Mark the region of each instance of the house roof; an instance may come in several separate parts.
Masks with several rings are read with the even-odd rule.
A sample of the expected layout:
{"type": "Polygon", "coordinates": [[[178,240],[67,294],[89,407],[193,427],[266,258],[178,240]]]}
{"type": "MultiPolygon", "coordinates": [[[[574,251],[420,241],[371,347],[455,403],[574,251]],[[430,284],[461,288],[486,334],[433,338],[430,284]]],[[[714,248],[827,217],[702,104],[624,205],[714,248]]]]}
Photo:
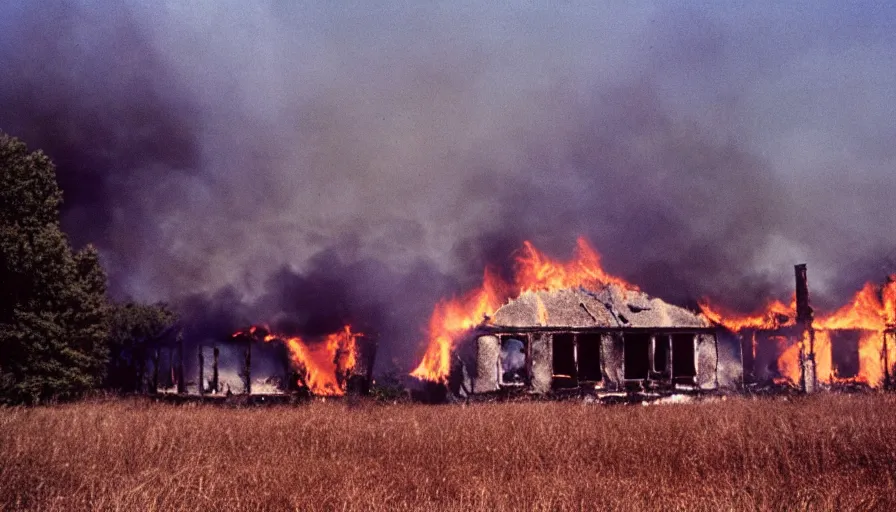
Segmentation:
{"type": "Polygon", "coordinates": [[[574,288],[551,291],[526,292],[503,306],[484,324],[490,327],[552,327],[643,328],[703,328],[710,327],[711,323],[702,315],[649,296],[644,292],[626,289],[617,285],[609,285],[599,290],[587,290],[583,288],[574,288]]]}

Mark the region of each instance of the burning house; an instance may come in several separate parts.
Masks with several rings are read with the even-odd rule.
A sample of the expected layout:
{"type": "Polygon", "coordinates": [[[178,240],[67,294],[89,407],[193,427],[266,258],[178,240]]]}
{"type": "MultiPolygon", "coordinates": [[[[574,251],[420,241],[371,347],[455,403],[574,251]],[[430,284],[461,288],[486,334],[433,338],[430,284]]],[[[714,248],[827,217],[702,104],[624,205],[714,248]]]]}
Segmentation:
{"type": "Polygon", "coordinates": [[[376,352],[376,340],[353,331],[347,324],[343,329],[316,339],[277,334],[264,327],[254,326],[235,333],[227,338],[188,347],[181,335],[159,339],[143,367],[148,379],[140,377],[149,393],[205,396],[210,398],[237,395],[270,395],[303,394],[321,396],[339,396],[348,392],[367,393],[372,379],[372,369],[376,352]]]}
{"type": "Polygon", "coordinates": [[[430,319],[430,345],[413,376],[432,382],[444,382],[460,396],[516,390],[534,393],[649,391],[668,392],[736,389],[746,385],[778,385],[813,392],[820,385],[848,384],[875,388],[891,384],[896,356],[896,283],[892,278],[882,287],[869,282],[848,304],[833,313],[816,315],[810,304],[806,264],[795,266],[796,290],[791,305],[772,300],[763,312],[752,315],[725,314],[705,301],[699,314],[648,296],[635,285],[605,272],[600,265],[599,255],[580,239],[575,258],[567,263],[550,260],[527,242],[517,256],[514,280],[506,282],[486,270],[482,286],[468,295],[439,303],[430,319]]]}
{"type": "Polygon", "coordinates": [[[419,367],[411,374],[429,382],[446,382],[452,392],[460,396],[518,390],[539,394],[554,392],[611,393],[630,391],[685,391],[733,389],[742,384],[742,365],[739,342],[735,336],[721,336],[719,327],[703,315],[649,296],[634,285],[603,271],[597,253],[581,238],[573,260],[559,263],[543,255],[527,242],[517,255],[514,278],[508,283],[486,270],[481,288],[467,295],[438,304],[430,321],[430,344],[419,367]]]}
{"type": "Polygon", "coordinates": [[[670,391],[732,389],[740,386],[742,377],[740,348],[736,340],[719,336],[716,328],[704,316],[617,284],[609,284],[596,290],[590,290],[583,287],[525,292],[498,309],[493,316],[486,319],[474,331],[474,357],[455,367],[475,368],[468,387],[456,391],[477,394],[510,389],[523,389],[536,393],[561,392],[567,390],[590,392],[612,392],[638,390],[670,391]]]}
{"type": "MultiPolygon", "coordinates": [[[[463,397],[503,393],[596,395],[677,393],[737,390],[746,386],[770,384],[812,392],[819,386],[845,384],[868,387],[890,386],[896,357],[896,283],[892,279],[882,286],[866,285],[849,304],[830,314],[817,315],[810,305],[806,265],[795,266],[796,290],[792,304],[771,301],[765,310],[753,315],[730,315],[705,302],[698,313],[650,296],[635,285],[602,270],[598,254],[581,238],[574,257],[568,262],[553,261],[527,242],[516,255],[512,278],[506,279],[486,268],[481,286],[465,295],[437,303],[429,320],[429,344],[413,375],[439,393],[423,393],[431,399],[447,392],[463,397]]],[[[355,332],[347,325],[335,332],[311,338],[279,334],[259,325],[235,333],[226,340],[187,349],[181,337],[167,337],[166,344],[155,351],[149,369],[153,391],[214,396],[225,394],[301,394],[333,397],[353,391],[366,392],[371,385],[376,345],[374,339],[355,332]]]]}

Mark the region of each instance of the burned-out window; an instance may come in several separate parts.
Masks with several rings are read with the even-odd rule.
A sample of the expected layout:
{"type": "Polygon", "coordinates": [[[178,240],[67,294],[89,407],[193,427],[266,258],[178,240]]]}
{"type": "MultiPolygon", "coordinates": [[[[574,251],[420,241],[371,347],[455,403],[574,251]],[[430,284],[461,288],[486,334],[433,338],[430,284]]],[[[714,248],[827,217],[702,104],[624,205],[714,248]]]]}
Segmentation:
{"type": "Polygon", "coordinates": [[[691,378],[696,376],[695,351],[695,338],[694,334],[674,334],[672,337],[672,371],[673,377],[687,377],[691,378]]]}
{"type": "Polygon", "coordinates": [[[506,385],[524,385],[528,377],[527,360],[526,339],[520,336],[501,336],[500,369],[501,384],[506,385]]]}
{"type": "Polygon", "coordinates": [[[667,377],[669,373],[669,368],[671,347],[670,336],[660,334],[653,337],[652,364],[652,371],[656,374],[667,377]]]}
{"type": "Polygon", "coordinates": [[[575,336],[571,333],[557,333],[552,336],[552,362],[553,384],[554,388],[576,387],[577,381],[575,343],[575,336]]]}
{"type": "Polygon", "coordinates": [[[650,334],[632,333],[626,333],[623,339],[624,379],[647,379],[650,366],[650,358],[651,338],[650,334]]]}
{"type": "Polygon", "coordinates": [[[594,333],[582,333],[577,336],[577,348],[578,376],[580,381],[598,381],[602,380],[601,364],[601,335],[594,333]]]}

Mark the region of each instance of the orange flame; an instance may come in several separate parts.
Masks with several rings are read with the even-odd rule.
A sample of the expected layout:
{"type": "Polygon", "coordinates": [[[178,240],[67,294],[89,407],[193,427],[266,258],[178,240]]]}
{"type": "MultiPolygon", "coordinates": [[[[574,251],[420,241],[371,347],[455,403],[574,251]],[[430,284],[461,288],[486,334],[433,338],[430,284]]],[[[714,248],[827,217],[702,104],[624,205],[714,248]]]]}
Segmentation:
{"type": "Polygon", "coordinates": [[[505,295],[504,291],[505,285],[498,277],[486,269],[481,288],[461,298],[442,301],[436,305],[430,319],[429,326],[430,342],[421,363],[411,374],[419,379],[433,381],[442,381],[450,373],[450,356],[454,341],[457,336],[481,323],[502,305],[505,295]]]}
{"type": "Polygon", "coordinates": [[[803,348],[803,342],[791,344],[786,337],[779,337],[777,340],[781,354],[778,359],[778,368],[781,375],[781,380],[775,382],[779,383],[786,382],[791,384],[795,384],[799,382],[801,373],[800,364],[800,354],[803,348]]]}
{"type": "Polygon", "coordinates": [[[885,309],[884,312],[886,324],[890,327],[896,327],[896,275],[892,275],[884,286],[882,295],[885,309]]]}
{"type": "Polygon", "coordinates": [[[761,311],[746,315],[739,315],[728,312],[724,312],[717,306],[712,305],[705,299],[701,301],[699,305],[703,313],[710,321],[723,326],[735,333],[745,329],[775,329],[794,324],[794,312],[796,308],[795,297],[789,306],[778,300],[769,301],[761,311]]]}
{"type": "MultiPolygon", "coordinates": [[[[630,290],[638,290],[636,286],[608,273],[601,267],[599,255],[583,238],[579,238],[573,259],[566,263],[554,261],[538,251],[531,242],[525,241],[516,258],[515,273],[512,284],[505,283],[496,275],[487,269],[480,288],[463,297],[442,301],[436,305],[429,322],[429,342],[422,361],[411,375],[420,379],[436,382],[444,381],[450,371],[450,357],[455,344],[465,333],[484,322],[509,300],[525,292],[548,291],[579,287],[591,288],[614,284],[630,290]]],[[[547,323],[547,312],[539,310],[539,319],[547,323]]]]}
{"type": "Polygon", "coordinates": [[[585,239],[579,237],[573,260],[567,263],[553,261],[542,254],[528,241],[524,241],[522,250],[516,259],[517,267],[515,278],[517,293],[544,290],[550,291],[569,288],[602,286],[610,284],[615,284],[630,290],[638,290],[638,287],[618,277],[608,274],[601,266],[599,254],[589,245],[585,239]]]}
{"type": "MultiPolygon", "coordinates": [[[[347,377],[357,364],[357,339],[364,334],[351,332],[351,325],[345,325],[342,330],[329,334],[318,342],[310,343],[297,336],[288,336],[271,333],[267,327],[262,328],[268,333],[260,338],[265,342],[280,341],[284,343],[289,351],[292,363],[305,376],[297,382],[301,386],[306,386],[312,394],[320,396],[340,396],[344,394],[347,377]]],[[[232,336],[248,335],[256,338],[261,328],[253,325],[246,331],[239,331],[232,336]]]]}

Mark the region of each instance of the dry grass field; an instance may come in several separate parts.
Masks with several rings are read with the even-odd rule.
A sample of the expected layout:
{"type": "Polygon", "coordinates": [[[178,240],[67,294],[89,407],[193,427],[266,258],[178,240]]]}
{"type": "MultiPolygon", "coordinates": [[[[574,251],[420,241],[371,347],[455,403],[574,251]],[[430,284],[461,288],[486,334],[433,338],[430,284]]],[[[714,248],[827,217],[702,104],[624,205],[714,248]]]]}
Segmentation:
{"type": "Polygon", "coordinates": [[[450,406],[314,403],[296,406],[233,408],[208,405],[170,405],[135,399],[32,408],[0,408],[0,509],[58,510],[448,510],[896,510],[896,395],[822,395],[801,399],[735,399],[697,404],[639,406],[598,406],[578,402],[489,404],[450,406]]]}

